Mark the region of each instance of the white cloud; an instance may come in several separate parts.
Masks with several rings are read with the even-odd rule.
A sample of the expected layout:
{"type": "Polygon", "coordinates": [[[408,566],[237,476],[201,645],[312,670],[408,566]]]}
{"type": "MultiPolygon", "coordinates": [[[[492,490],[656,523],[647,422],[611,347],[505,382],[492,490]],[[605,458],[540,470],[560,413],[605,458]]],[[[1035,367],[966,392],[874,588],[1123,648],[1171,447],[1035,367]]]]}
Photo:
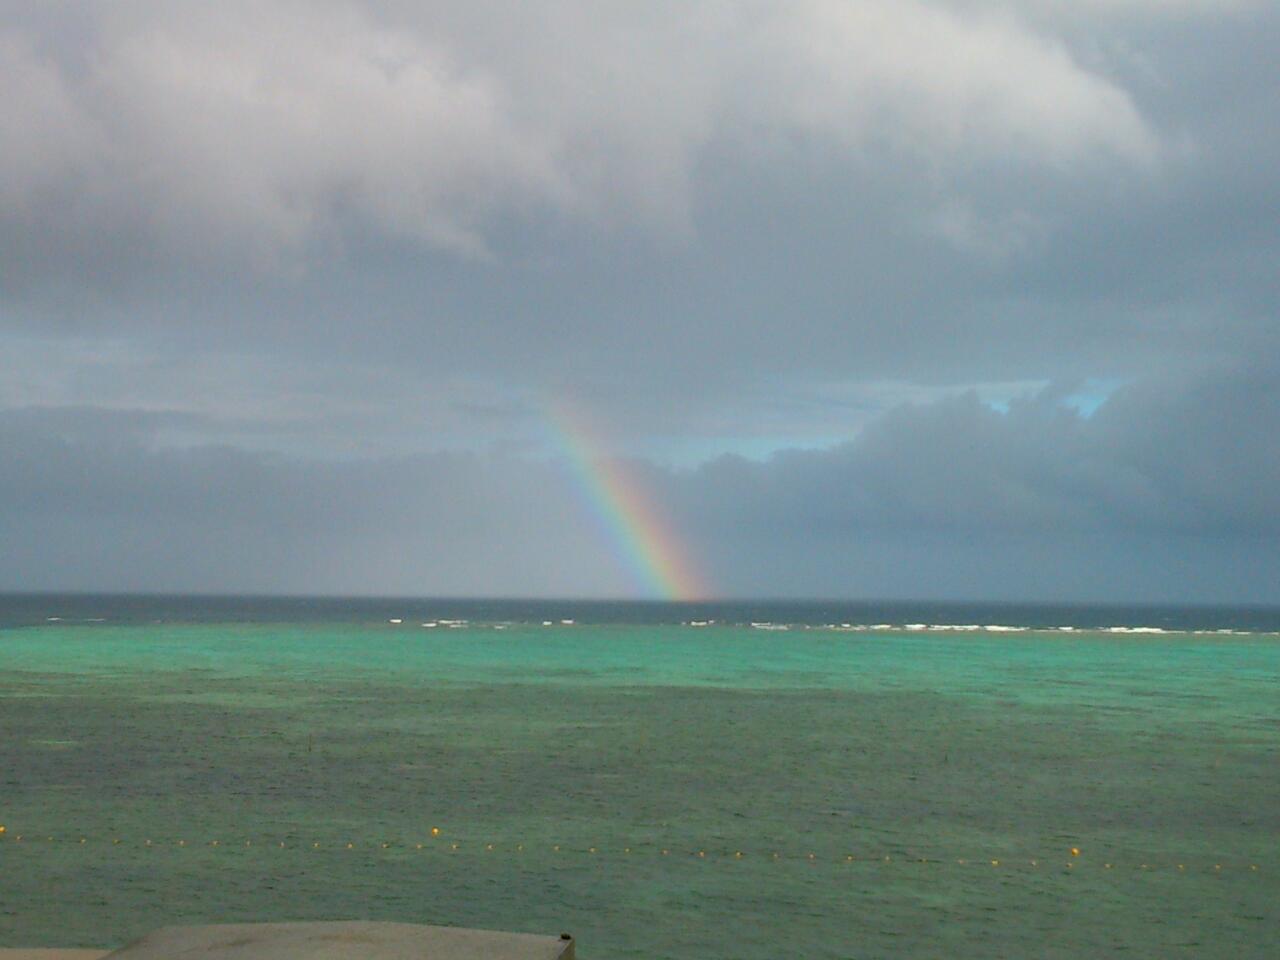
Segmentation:
{"type": "Polygon", "coordinates": [[[464,73],[453,66],[444,52],[409,34],[383,29],[344,7],[303,8],[295,5],[223,4],[214,12],[170,14],[110,29],[88,95],[111,126],[107,146],[115,163],[110,175],[132,183],[137,195],[154,201],[160,228],[210,229],[233,240],[249,235],[286,248],[323,234],[336,214],[346,210],[385,230],[464,250],[478,248],[475,219],[510,190],[546,189],[541,159],[503,118],[497,85],[478,72],[464,73]]]}
{"type": "Polygon", "coordinates": [[[798,6],[781,18],[779,33],[787,37],[785,61],[798,71],[798,83],[781,91],[794,106],[780,110],[780,119],[799,119],[853,147],[884,138],[908,153],[919,153],[944,169],[958,148],[970,156],[988,154],[1066,166],[1098,153],[1146,163],[1158,154],[1158,142],[1123,91],[1079,66],[1062,45],[1033,34],[1012,19],[978,15],[964,16],[921,2],[847,4],[833,0],[817,0],[798,6]]]}
{"type": "Polygon", "coordinates": [[[64,77],[56,65],[40,57],[25,37],[0,34],[0,90],[6,91],[0,98],[0,216],[18,216],[29,214],[34,201],[39,201],[42,189],[71,177],[86,162],[93,143],[93,132],[86,116],[79,112],[64,77]]]}
{"type": "Polygon", "coordinates": [[[44,229],[52,238],[91,228],[178,258],[238,256],[271,267],[336,241],[354,227],[472,254],[484,253],[486,220],[497,214],[543,212],[573,219],[688,227],[713,149],[741,153],[753,139],[796,136],[857,161],[885,154],[922,161],[938,183],[989,158],[1069,173],[1099,157],[1143,166],[1159,155],[1159,140],[1121,88],[1075,62],[1064,46],[1007,16],[965,15],[917,0],[848,4],[825,0],[726,5],[708,0],[671,6],[563,3],[526,11],[480,3],[465,13],[446,5],[228,2],[205,6],[129,2],[68,7],[91,24],[75,32],[14,23],[0,42],[0,79],[19,94],[0,105],[0,222],[28,214],[34,198],[45,198],[44,229]]]}
{"type": "Polygon", "coordinates": [[[1044,8],[1073,13],[1107,11],[1127,13],[1139,13],[1149,16],[1179,16],[1185,14],[1219,14],[1256,8],[1264,5],[1265,0],[1014,0],[1014,5],[1035,8],[1044,8]]]}

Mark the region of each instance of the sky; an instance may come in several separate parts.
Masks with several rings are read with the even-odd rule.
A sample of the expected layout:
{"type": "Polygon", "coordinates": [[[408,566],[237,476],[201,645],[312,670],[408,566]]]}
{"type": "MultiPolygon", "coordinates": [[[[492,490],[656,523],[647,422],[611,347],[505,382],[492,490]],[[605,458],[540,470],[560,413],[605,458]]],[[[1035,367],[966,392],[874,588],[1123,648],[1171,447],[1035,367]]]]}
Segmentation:
{"type": "Polygon", "coordinates": [[[1280,5],[1266,0],[552,0],[531,4],[389,0],[0,3],[0,441],[0,590],[168,591],[443,596],[887,598],[1280,604],[1280,57],[1280,5]]]}

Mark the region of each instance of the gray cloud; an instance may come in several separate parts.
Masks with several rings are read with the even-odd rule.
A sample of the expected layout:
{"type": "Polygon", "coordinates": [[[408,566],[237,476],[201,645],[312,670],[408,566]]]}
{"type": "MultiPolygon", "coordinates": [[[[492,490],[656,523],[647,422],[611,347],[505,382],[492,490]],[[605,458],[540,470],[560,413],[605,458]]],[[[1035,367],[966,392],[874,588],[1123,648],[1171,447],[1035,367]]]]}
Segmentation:
{"type": "MultiPolygon", "coordinates": [[[[971,394],[898,409],[877,419],[857,440],[826,450],[786,452],[763,462],[726,456],[695,469],[671,472],[637,460],[622,466],[674,520],[711,585],[730,595],[916,596],[1133,600],[1181,600],[1192,578],[1201,600],[1269,600],[1280,566],[1273,544],[1280,533],[1280,438],[1271,427],[1280,415],[1280,391],[1267,370],[1201,372],[1186,391],[1141,382],[1121,389],[1088,418],[1065,406],[1058,391],[1046,390],[996,411],[971,394]],[[1237,417],[1245,405],[1256,414],[1243,424],[1237,417]]],[[[647,587],[621,559],[619,545],[593,525],[591,508],[565,481],[566,464],[540,458],[456,454],[351,462],[309,462],[219,448],[156,450],[146,438],[162,424],[136,417],[64,410],[8,414],[0,424],[6,452],[0,482],[6,549],[0,577],[16,586],[308,591],[467,595],[624,595],[647,587]]]]}
{"type": "Polygon", "coordinates": [[[556,470],[544,464],[454,453],[372,461],[314,462],[220,447],[157,449],[148,441],[152,431],[138,417],[65,410],[8,414],[0,422],[5,455],[0,464],[0,526],[5,544],[0,576],[9,589],[74,588],[78,589],[473,594],[495,589],[523,595],[576,593],[575,584],[586,583],[588,592],[620,593],[629,588],[625,572],[600,565],[587,518],[574,510],[556,470]],[[560,561],[548,564],[547,551],[554,550],[560,561]]]}
{"type": "Polygon", "coordinates": [[[1261,544],[1275,535],[1275,378],[1279,373],[1280,133],[1275,104],[1280,15],[1269,3],[1152,0],[670,3],[427,4],[380,0],[175,7],[153,2],[34,5],[1,1],[0,118],[0,507],[6,534],[0,585],[622,594],[635,586],[584,523],[555,450],[547,409],[567,400],[606,425],[604,455],[633,458],[730,592],[833,594],[1153,595],[1277,598],[1261,544]],[[1064,395],[1115,392],[1091,418],[1062,405],[1064,395]]]}
{"type": "Polygon", "coordinates": [[[679,5],[667,17],[621,4],[553,4],[520,12],[480,3],[462,17],[442,5],[294,4],[228,3],[200,11],[134,1],[74,10],[91,24],[68,44],[66,26],[44,14],[13,18],[0,47],[5,88],[24,91],[0,115],[0,136],[11,146],[0,169],[5,214],[74,236],[87,220],[149,248],[188,257],[227,256],[270,271],[335,241],[344,218],[448,250],[475,254],[486,249],[482,226],[492,211],[548,207],[568,217],[607,215],[612,208],[678,227],[690,219],[696,164],[718,144],[799,135],[844,153],[867,150],[967,164],[989,156],[1057,167],[1115,159],[1145,167],[1158,160],[1162,146],[1122,88],[1078,63],[1064,46],[1007,18],[965,17],[919,2],[848,4],[807,0],[785,4],[679,5]]]}

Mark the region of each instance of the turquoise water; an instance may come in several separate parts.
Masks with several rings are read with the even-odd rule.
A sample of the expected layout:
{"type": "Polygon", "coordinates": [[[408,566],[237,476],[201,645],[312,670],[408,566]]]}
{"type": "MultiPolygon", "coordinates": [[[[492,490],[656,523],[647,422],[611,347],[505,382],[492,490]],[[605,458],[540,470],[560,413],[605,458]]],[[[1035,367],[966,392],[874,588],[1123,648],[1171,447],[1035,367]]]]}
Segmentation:
{"type": "Polygon", "coordinates": [[[612,625],[421,630],[416,624],[102,624],[56,624],[0,630],[0,876],[0,945],[116,945],[163,923],[361,917],[576,934],[582,957],[1077,957],[1125,950],[1129,956],[1269,957],[1280,911],[1280,639],[1270,636],[858,632],[612,625]]]}

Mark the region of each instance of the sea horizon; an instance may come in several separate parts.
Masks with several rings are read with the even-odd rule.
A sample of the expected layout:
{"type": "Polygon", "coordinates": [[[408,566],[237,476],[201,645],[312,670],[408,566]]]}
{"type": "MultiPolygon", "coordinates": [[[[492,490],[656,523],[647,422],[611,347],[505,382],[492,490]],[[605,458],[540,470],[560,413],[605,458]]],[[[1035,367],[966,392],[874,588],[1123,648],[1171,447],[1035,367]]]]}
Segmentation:
{"type": "Polygon", "coordinates": [[[30,625],[60,620],[139,622],[160,619],[188,622],[296,622],[310,618],[356,622],[460,620],[473,624],[558,622],[569,618],[580,624],[769,625],[840,629],[907,628],[942,631],[1011,628],[1023,630],[1105,630],[1126,631],[1280,633],[1280,605],[1262,603],[974,600],[735,597],[689,600],[650,598],[437,596],[279,593],[87,591],[0,591],[0,626],[30,625]]]}

